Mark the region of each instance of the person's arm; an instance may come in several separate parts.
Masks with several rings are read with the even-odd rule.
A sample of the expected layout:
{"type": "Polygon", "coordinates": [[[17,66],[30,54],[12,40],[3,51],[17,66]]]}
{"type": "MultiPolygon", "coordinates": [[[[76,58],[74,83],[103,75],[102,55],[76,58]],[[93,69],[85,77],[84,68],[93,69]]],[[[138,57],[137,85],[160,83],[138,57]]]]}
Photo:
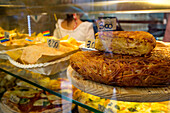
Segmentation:
{"type": "Polygon", "coordinates": [[[91,23],[90,22],[87,28],[86,40],[87,39],[94,39],[94,35],[95,37],[94,33],[93,24],[91,23]]]}
{"type": "Polygon", "coordinates": [[[53,33],[53,36],[59,39],[63,37],[61,31],[60,25],[63,20],[62,19],[58,19],[58,23],[55,24],[55,28],[56,27],[53,33]]]}
{"type": "Polygon", "coordinates": [[[165,34],[163,40],[165,42],[170,42],[170,13],[168,16],[168,22],[166,26],[165,34]]]}

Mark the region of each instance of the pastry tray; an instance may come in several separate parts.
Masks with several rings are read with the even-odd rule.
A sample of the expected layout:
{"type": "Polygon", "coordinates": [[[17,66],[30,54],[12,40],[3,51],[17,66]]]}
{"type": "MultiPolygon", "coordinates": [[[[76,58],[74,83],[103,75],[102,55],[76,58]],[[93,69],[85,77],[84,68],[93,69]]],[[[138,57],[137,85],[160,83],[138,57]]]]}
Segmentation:
{"type": "Polygon", "coordinates": [[[10,62],[10,63],[19,68],[25,69],[31,71],[36,72],[34,73],[39,73],[45,75],[52,75],[56,73],[61,72],[65,70],[66,70],[69,65],[69,63],[70,55],[65,57],[64,57],[60,59],[50,62],[45,63],[33,64],[27,64],[29,65],[18,63],[20,62],[17,62],[8,56],[7,57],[10,62]]]}
{"type": "Polygon", "coordinates": [[[73,69],[70,65],[67,70],[67,75],[69,79],[75,87],[87,93],[104,98],[121,101],[138,102],[158,102],[170,100],[169,96],[167,95],[170,95],[170,86],[168,85],[169,86],[151,87],[127,87],[111,86],[94,82],[89,80],[85,80],[82,76],[75,71],[73,69]]]}
{"type": "MultiPolygon", "coordinates": [[[[5,50],[1,50],[0,53],[0,59],[5,59],[9,60],[10,63],[19,68],[28,70],[33,72],[38,73],[45,75],[53,75],[60,72],[65,71],[69,65],[69,61],[71,54],[64,57],[56,60],[54,61],[44,63],[32,64],[23,64],[14,60],[4,52],[11,51],[20,50],[26,48],[24,47],[19,47],[21,48],[17,48],[5,50]]],[[[63,42],[65,42],[65,40],[60,41],[63,42]]]]}

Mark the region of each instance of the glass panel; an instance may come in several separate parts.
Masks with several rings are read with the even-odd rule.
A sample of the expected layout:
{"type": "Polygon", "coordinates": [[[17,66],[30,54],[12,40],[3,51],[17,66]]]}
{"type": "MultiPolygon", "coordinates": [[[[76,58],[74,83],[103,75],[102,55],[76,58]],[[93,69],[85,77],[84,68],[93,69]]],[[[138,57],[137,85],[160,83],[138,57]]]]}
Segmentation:
{"type": "Polygon", "coordinates": [[[2,97],[4,92],[9,89],[15,86],[16,85],[16,81],[17,81],[16,77],[14,77],[2,71],[0,71],[0,99],[2,97]]]}
{"type": "MultiPolygon", "coordinates": [[[[77,100],[79,98],[80,94],[81,91],[77,89],[73,86],[72,85],[66,77],[66,71],[59,73],[56,74],[48,77],[48,76],[43,75],[36,73],[31,72],[23,69],[18,68],[9,63],[9,61],[1,60],[0,65],[0,71],[2,71],[19,79],[23,81],[18,81],[16,82],[19,86],[35,88],[37,87],[46,92],[46,94],[50,94],[55,95],[64,99],[70,102],[80,106],[94,112],[101,112],[85,104],[83,104],[77,100]],[[24,81],[26,82],[21,82],[24,81]]],[[[62,101],[66,102],[64,100],[62,101]]],[[[55,98],[54,96],[53,98],[55,98]]],[[[64,104],[63,102],[62,104],[64,104]]]]}
{"type": "MultiPolygon", "coordinates": [[[[6,76],[6,79],[9,80],[5,86],[7,91],[5,93],[2,99],[7,98],[5,95],[10,92],[12,94],[17,91],[23,94],[27,93],[26,97],[22,95],[20,95],[16,96],[21,98],[19,102],[23,102],[27,101],[22,99],[28,98],[29,101],[30,97],[27,98],[27,96],[33,94],[28,91],[28,88],[32,92],[38,92],[41,94],[34,101],[33,107],[31,107],[27,110],[33,111],[37,111],[46,110],[50,110],[66,112],[67,110],[74,113],[78,111],[79,113],[88,112],[95,112],[99,113],[100,111],[106,113],[112,113],[117,112],[115,113],[124,112],[151,112],[151,113],[155,112],[159,112],[168,113],[169,109],[170,101],[158,102],[128,102],[113,100],[103,98],[86,93],[82,92],[79,90],[75,89],[68,80],[67,78],[66,80],[66,75],[65,71],[51,76],[47,76],[35,73],[25,70],[17,68],[12,65],[7,61],[3,60],[2,59],[0,65],[1,77],[0,77],[2,80],[2,77],[6,76]],[[42,101],[41,103],[42,100],[44,105],[48,99],[49,103],[51,104],[42,106],[42,101]],[[75,106],[74,104],[78,105],[78,108],[74,108],[75,106]],[[62,106],[58,106],[58,104],[62,104],[62,106]],[[70,93],[70,92],[74,92],[75,93],[70,93]],[[56,97],[54,96],[52,95],[56,95],[56,97]]],[[[4,105],[2,103],[1,105],[1,109],[4,110],[2,106],[4,105]]],[[[9,100],[13,97],[8,97],[9,100]]],[[[24,106],[23,109],[19,109],[21,110],[25,110],[24,106]]],[[[3,81],[1,81],[1,85],[3,81]]],[[[14,95],[12,96],[16,98],[14,95]]],[[[2,84],[1,87],[2,89],[2,84]]]]}
{"type": "MultiPolygon", "coordinates": [[[[35,38],[40,32],[41,36],[42,36],[44,31],[49,31],[50,36],[53,36],[54,30],[59,27],[56,24],[59,19],[65,19],[66,14],[71,14],[76,13],[81,15],[81,21],[90,21],[93,25],[94,34],[98,32],[97,23],[98,17],[116,17],[120,25],[117,30],[132,31],[146,31],[152,34],[158,40],[162,40],[164,35],[167,22],[167,15],[170,11],[170,0],[42,0],[22,0],[0,0],[0,25],[4,30],[0,29],[0,34],[4,35],[5,30],[11,34],[10,38],[15,39],[23,39],[16,43],[13,39],[10,43],[4,44],[0,43],[0,54],[1,52],[0,58],[7,59],[6,54],[5,56],[4,51],[9,50],[15,49],[35,44],[39,44],[39,42],[32,43],[32,39],[31,41],[25,43],[25,39],[32,35],[35,38]],[[11,36],[15,34],[15,37],[11,36]]],[[[71,82],[67,78],[66,69],[65,69],[58,73],[49,76],[37,73],[20,68],[15,67],[7,60],[0,60],[0,80],[0,94],[2,94],[7,90],[12,92],[18,84],[20,90],[29,90],[22,87],[30,87],[32,92],[37,92],[37,86],[38,88],[38,93],[36,93],[37,96],[46,100],[41,101],[42,108],[53,108],[60,111],[62,106],[71,112],[81,112],[79,113],[88,112],[103,112],[107,113],[120,112],[149,112],[153,113],[158,112],[168,113],[170,109],[169,104],[170,106],[170,101],[160,102],[129,102],[117,101],[115,97],[114,100],[112,100],[91,95],[87,93],[82,92],[73,86],[71,82]],[[78,105],[78,109],[74,110],[74,104],[78,105]],[[48,98],[52,98],[51,100],[48,98]]],[[[20,104],[26,103],[30,100],[22,97],[18,99],[14,95],[14,100],[19,100],[20,104]]],[[[13,55],[16,59],[20,54],[20,51],[16,51],[13,55]]],[[[33,111],[37,110],[41,111],[38,104],[38,106],[31,110],[33,111]]],[[[69,59],[68,61],[57,67],[61,68],[63,64],[69,65],[69,59]]],[[[37,38],[43,42],[47,42],[47,40],[43,41],[45,40],[41,37],[37,38]]],[[[16,60],[23,64],[28,62],[23,62],[19,59],[16,60]]],[[[111,92],[115,91],[114,95],[117,90],[111,90],[111,92]]],[[[170,90],[165,89],[165,93],[170,90]]],[[[97,92],[96,93],[102,94],[102,92],[97,92]]],[[[45,60],[49,60],[47,56],[45,60]]],[[[53,69],[50,66],[49,70],[53,69]]],[[[63,37],[68,38],[64,35],[63,37]]],[[[75,21],[75,25],[77,24],[75,21]]],[[[169,92],[166,96],[168,96],[169,92]]],[[[123,95],[127,96],[126,94],[123,95]]]]}

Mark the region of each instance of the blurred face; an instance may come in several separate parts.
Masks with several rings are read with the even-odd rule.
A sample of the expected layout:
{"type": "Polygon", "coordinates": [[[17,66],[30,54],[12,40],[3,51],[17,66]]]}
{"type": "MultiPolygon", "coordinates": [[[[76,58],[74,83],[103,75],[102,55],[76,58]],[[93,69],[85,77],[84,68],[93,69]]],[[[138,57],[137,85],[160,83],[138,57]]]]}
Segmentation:
{"type": "Polygon", "coordinates": [[[78,19],[79,19],[83,16],[82,12],[81,14],[76,14],[77,18],[78,19]]]}

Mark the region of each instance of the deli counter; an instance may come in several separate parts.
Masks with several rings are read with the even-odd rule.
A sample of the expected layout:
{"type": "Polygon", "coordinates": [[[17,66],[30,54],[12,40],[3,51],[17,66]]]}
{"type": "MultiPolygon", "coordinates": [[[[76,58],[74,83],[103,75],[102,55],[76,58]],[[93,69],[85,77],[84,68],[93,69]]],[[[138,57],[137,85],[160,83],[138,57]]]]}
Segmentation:
{"type": "Polygon", "coordinates": [[[170,0],[43,0],[2,0],[0,3],[0,90],[0,113],[91,113],[157,113],[170,113],[170,39],[169,35],[170,7],[170,0]]]}

